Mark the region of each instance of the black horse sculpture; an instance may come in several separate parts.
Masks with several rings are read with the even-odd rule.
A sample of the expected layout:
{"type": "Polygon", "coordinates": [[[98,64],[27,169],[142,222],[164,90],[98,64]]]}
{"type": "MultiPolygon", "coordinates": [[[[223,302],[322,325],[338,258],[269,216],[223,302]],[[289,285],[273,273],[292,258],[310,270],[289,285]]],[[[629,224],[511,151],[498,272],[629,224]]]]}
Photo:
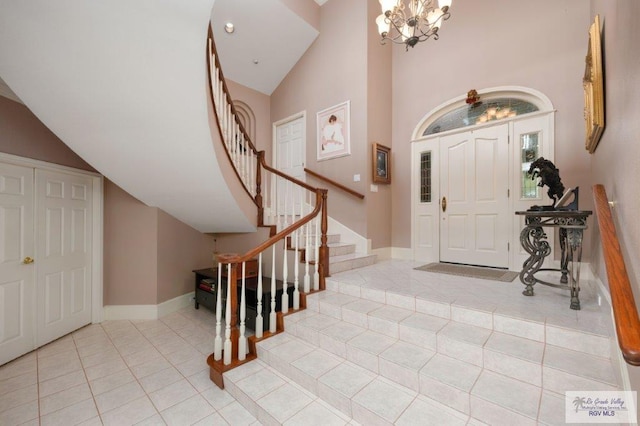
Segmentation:
{"type": "Polygon", "coordinates": [[[531,179],[533,180],[539,177],[538,186],[543,187],[545,185],[549,187],[547,194],[553,201],[553,205],[545,207],[534,206],[534,209],[539,210],[554,210],[557,202],[564,194],[565,188],[561,181],[559,174],[559,171],[552,162],[541,157],[532,162],[527,174],[531,175],[531,179]]]}

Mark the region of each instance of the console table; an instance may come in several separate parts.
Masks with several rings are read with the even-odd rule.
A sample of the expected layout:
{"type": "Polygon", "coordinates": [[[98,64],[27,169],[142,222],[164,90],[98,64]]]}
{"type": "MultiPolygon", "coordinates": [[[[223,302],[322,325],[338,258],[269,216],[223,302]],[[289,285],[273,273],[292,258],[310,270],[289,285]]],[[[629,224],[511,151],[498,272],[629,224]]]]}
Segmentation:
{"type": "Polygon", "coordinates": [[[592,213],[591,211],[569,210],[553,210],[549,211],[518,211],[514,214],[525,216],[525,226],[520,233],[520,242],[525,251],[529,254],[529,258],[524,262],[519,276],[522,283],[526,286],[523,292],[525,296],[534,296],[533,286],[537,283],[570,290],[571,299],[570,308],[576,310],[580,309],[579,293],[580,265],[582,250],[583,231],[587,228],[587,219],[592,213]],[[543,261],[552,251],[543,228],[558,228],[559,240],[561,250],[560,269],[542,268],[543,261]],[[557,271],[561,273],[559,283],[552,283],[536,278],[535,274],[540,271],[557,271]],[[574,262],[578,262],[578,267],[574,268],[574,262]]]}

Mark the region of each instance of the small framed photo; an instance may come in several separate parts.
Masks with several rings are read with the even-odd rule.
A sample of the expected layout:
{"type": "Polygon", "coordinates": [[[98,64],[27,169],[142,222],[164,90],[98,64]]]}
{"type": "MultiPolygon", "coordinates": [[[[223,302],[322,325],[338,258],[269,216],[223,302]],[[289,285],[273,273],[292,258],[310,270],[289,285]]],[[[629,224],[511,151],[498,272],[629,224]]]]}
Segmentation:
{"type": "Polygon", "coordinates": [[[372,160],[373,180],[374,183],[389,184],[391,183],[391,149],[383,145],[377,143],[373,143],[373,156],[372,160]]]}
{"type": "Polygon", "coordinates": [[[350,102],[346,101],[342,103],[321,111],[317,113],[317,160],[320,161],[350,155],[350,102]]]}

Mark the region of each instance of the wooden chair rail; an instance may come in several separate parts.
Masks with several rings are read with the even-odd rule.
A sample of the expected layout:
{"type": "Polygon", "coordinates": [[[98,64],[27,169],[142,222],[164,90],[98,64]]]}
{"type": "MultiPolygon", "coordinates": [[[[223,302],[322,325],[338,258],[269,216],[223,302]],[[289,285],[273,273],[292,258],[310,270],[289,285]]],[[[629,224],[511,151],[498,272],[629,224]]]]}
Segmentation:
{"type": "Polygon", "coordinates": [[[364,195],[357,192],[346,187],[339,183],[332,180],[313,171],[307,168],[304,168],[304,171],[318,179],[328,183],[349,194],[355,197],[360,199],[364,199],[365,197],[364,195]]]}
{"type": "Polygon", "coordinates": [[[630,364],[636,366],[640,365],[640,322],[624,260],[615,228],[611,211],[605,189],[603,185],[597,184],[593,188],[595,207],[605,263],[611,297],[614,320],[620,348],[625,361],[630,364]]]}

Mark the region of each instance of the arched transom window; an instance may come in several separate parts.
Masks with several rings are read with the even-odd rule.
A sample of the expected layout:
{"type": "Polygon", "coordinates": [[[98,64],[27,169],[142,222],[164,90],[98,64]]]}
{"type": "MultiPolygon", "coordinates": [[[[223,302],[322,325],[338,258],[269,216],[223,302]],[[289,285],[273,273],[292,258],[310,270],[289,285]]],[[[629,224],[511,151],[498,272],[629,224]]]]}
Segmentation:
{"type": "Polygon", "coordinates": [[[474,105],[464,105],[446,113],[439,117],[426,128],[421,136],[426,136],[455,129],[481,124],[492,121],[505,119],[537,111],[540,109],[534,104],[525,100],[511,97],[504,97],[487,100],[474,105]]]}

